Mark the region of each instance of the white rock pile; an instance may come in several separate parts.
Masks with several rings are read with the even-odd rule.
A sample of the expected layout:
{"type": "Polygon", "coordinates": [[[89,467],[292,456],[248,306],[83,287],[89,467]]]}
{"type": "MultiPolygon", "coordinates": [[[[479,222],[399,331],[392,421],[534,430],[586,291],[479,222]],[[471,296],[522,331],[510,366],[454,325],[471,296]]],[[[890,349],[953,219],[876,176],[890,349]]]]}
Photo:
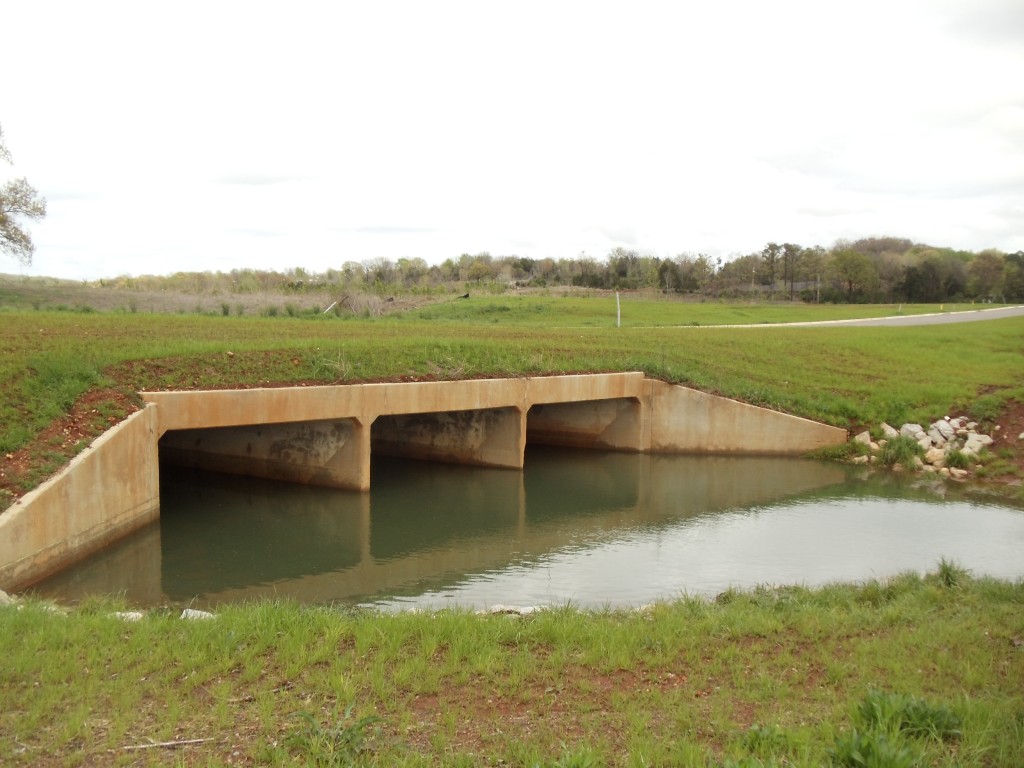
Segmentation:
{"type": "Polygon", "coordinates": [[[914,468],[924,472],[938,473],[945,477],[961,480],[968,476],[968,470],[947,466],[947,460],[952,451],[958,451],[970,460],[976,459],[980,451],[994,442],[991,436],[977,432],[977,424],[964,417],[946,417],[934,422],[926,429],[919,424],[905,423],[898,430],[883,422],[879,428],[883,436],[876,442],[872,440],[870,432],[865,430],[852,439],[870,447],[871,455],[858,456],[853,461],[857,463],[876,463],[880,452],[891,439],[902,436],[914,439],[924,452],[924,459],[915,457],[914,468]]]}

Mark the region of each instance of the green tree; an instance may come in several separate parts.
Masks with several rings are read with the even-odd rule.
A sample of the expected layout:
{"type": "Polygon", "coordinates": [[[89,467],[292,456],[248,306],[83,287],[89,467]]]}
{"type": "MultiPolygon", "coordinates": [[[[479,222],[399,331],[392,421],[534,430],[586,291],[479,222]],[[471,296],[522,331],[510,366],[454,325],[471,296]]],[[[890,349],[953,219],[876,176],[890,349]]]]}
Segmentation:
{"type": "Polygon", "coordinates": [[[478,282],[493,277],[493,272],[491,260],[489,255],[481,254],[474,259],[470,264],[466,272],[466,279],[478,282]]]}
{"type": "Polygon", "coordinates": [[[833,253],[831,267],[833,274],[845,293],[847,302],[851,302],[869,292],[874,286],[878,279],[874,264],[870,258],[862,253],[851,249],[844,249],[833,253]]]}
{"type": "Polygon", "coordinates": [[[728,295],[737,296],[746,294],[753,298],[755,289],[754,285],[756,276],[761,268],[761,253],[753,253],[738,257],[722,265],[718,270],[717,281],[720,290],[728,295]]]}
{"type": "Polygon", "coordinates": [[[777,272],[781,255],[783,250],[781,246],[773,242],[769,242],[761,252],[762,266],[762,277],[761,282],[769,286],[769,299],[773,299],[777,272]]]}
{"type": "MultiPolygon", "coordinates": [[[[28,182],[25,178],[16,178],[0,186],[0,250],[11,255],[24,265],[30,265],[35,248],[30,235],[19,222],[21,218],[41,220],[46,215],[46,202],[28,182]]],[[[12,158],[3,140],[2,126],[0,128],[0,159],[12,163],[12,158]]]]}
{"type": "MultiPolygon", "coordinates": [[[[816,304],[820,301],[820,288],[826,257],[826,251],[822,246],[816,245],[811,247],[803,248],[799,251],[797,267],[798,278],[809,285],[813,285],[813,296],[816,304]]],[[[812,294],[808,293],[804,295],[809,298],[812,294]]]]}
{"type": "Polygon", "coordinates": [[[1008,301],[1019,301],[1024,300],[1024,250],[1011,254],[1006,254],[1003,279],[1004,287],[1004,298],[1008,301]]]}
{"type": "Polygon", "coordinates": [[[641,283],[641,277],[642,271],[641,258],[638,251],[617,247],[609,253],[607,258],[608,272],[608,287],[614,288],[631,289],[639,287],[641,283]]]}
{"type": "Polygon", "coordinates": [[[994,299],[1002,293],[1004,273],[1004,257],[999,251],[987,250],[977,254],[967,267],[967,283],[968,295],[973,298],[988,299],[994,299]]]}
{"type": "Polygon", "coordinates": [[[682,292],[683,288],[683,282],[679,264],[669,258],[661,261],[658,267],[658,274],[659,284],[663,291],[668,292],[682,292]]]}
{"type": "Polygon", "coordinates": [[[782,247],[783,255],[783,282],[789,286],[789,297],[791,301],[794,299],[796,278],[799,259],[802,249],[800,246],[792,243],[784,243],[782,247]]]}

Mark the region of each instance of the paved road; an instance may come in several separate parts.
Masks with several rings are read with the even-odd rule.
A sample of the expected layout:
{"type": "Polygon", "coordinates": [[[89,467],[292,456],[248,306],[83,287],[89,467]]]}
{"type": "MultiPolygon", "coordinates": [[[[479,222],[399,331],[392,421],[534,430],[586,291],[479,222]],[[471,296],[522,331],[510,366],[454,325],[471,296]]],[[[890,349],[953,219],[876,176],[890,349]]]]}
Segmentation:
{"type": "Polygon", "coordinates": [[[959,323],[998,319],[1009,317],[1024,316],[1024,306],[952,312],[864,319],[745,325],[719,326],[705,326],[710,327],[756,328],[842,326],[866,327],[873,326],[914,326],[959,323]]]}

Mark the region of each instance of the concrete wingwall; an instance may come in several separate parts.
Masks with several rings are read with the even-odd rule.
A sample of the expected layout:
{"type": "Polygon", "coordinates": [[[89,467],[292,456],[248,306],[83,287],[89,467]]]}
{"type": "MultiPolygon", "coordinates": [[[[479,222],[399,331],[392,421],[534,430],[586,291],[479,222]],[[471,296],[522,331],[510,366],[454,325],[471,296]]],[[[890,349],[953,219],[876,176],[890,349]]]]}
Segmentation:
{"type": "Polygon", "coordinates": [[[444,382],[349,385],[225,391],[141,393],[149,405],[100,437],[60,473],[0,514],[0,589],[18,589],[58,570],[156,519],[159,513],[159,464],[161,460],[226,472],[330,487],[369,490],[371,453],[521,470],[527,442],[630,452],[794,455],[845,442],[847,431],[644,377],[640,372],[444,382]]]}
{"type": "Polygon", "coordinates": [[[821,448],[842,444],[848,436],[845,430],[798,417],[655,380],[647,380],[649,409],[649,435],[645,440],[646,450],[657,453],[695,453],[749,455],[801,455],[821,448]]]}
{"type": "Polygon", "coordinates": [[[92,553],[157,518],[159,509],[159,490],[156,419],[156,407],[149,406],[100,436],[59,474],[27,494],[0,515],[0,589],[14,589],[34,581],[92,553]]]}

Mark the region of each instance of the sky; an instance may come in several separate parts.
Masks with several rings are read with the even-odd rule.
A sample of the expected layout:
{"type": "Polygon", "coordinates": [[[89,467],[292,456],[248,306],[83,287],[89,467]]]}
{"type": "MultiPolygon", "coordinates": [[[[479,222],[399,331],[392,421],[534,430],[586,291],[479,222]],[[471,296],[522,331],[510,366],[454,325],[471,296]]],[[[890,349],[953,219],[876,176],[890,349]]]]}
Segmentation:
{"type": "Polygon", "coordinates": [[[15,165],[0,167],[0,180],[24,175],[49,202],[46,219],[28,224],[37,248],[31,267],[0,253],[0,272],[91,280],[114,276],[253,269],[324,271],[351,262],[420,257],[433,264],[464,253],[601,260],[617,246],[664,258],[700,252],[725,259],[759,250],[769,241],[830,246],[838,239],[888,235],[965,250],[1024,250],[1024,3],[1019,0],[867,0],[845,4],[806,0],[688,2],[516,1],[234,2],[2,1],[0,123],[15,165]]]}

